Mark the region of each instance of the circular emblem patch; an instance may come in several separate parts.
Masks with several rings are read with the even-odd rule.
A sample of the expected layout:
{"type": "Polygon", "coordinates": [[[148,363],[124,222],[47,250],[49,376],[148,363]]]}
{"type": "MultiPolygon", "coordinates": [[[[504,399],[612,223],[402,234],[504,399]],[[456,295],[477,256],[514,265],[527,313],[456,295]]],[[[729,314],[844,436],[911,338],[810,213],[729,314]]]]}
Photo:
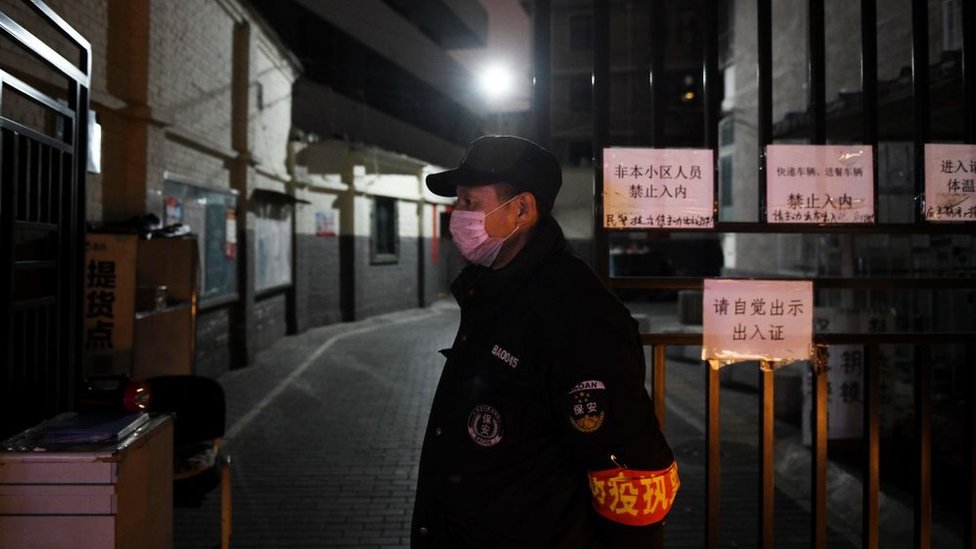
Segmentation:
{"type": "Polygon", "coordinates": [[[503,433],[502,419],[500,413],[492,406],[484,404],[475,406],[469,415],[468,422],[468,431],[471,438],[478,445],[484,447],[490,447],[496,445],[502,440],[503,433]]]}
{"type": "Polygon", "coordinates": [[[578,384],[570,391],[571,403],[572,407],[569,420],[573,427],[582,433],[592,433],[601,427],[605,419],[606,413],[601,401],[606,387],[600,380],[588,380],[578,384]]]}

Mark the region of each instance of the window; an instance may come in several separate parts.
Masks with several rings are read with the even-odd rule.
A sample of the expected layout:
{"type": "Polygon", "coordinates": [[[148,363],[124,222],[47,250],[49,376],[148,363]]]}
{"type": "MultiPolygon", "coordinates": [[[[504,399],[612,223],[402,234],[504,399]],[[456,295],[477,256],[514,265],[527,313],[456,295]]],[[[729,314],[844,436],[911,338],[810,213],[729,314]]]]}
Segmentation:
{"type": "Polygon", "coordinates": [[[569,110],[576,113],[591,112],[592,108],[592,91],[590,77],[580,76],[582,77],[573,77],[569,82],[569,110]]]}
{"type": "Polygon", "coordinates": [[[371,263],[375,264],[392,263],[398,263],[398,229],[397,200],[387,197],[375,197],[372,221],[371,258],[371,263]]]}
{"type": "Polygon", "coordinates": [[[569,16],[569,50],[575,52],[590,51],[592,48],[592,16],[587,14],[569,16]]]}

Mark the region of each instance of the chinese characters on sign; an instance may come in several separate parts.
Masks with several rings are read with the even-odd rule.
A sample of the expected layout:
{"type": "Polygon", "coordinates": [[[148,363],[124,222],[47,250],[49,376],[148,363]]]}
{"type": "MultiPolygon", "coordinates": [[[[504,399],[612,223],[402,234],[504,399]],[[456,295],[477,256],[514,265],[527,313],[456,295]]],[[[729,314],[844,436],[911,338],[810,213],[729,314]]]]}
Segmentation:
{"type": "Polygon", "coordinates": [[[133,338],[132,319],[134,315],[134,280],[137,237],[133,235],[101,234],[91,233],[86,236],[83,313],[84,319],[83,344],[90,374],[124,373],[128,371],[133,338]]]}
{"type": "Polygon", "coordinates": [[[925,144],[925,219],[929,221],[976,221],[976,145],[925,144]]]}
{"type": "MultiPolygon", "coordinates": [[[[860,438],[863,432],[862,428],[864,389],[863,383],[864,365],[863,347],[856,345],[831,345],[829,351],[827,378],[827,401],[828,439],[853,439],[860,438]]],[[[810,422],[813,393],[812,373],[808,371],[804,373],[802,384],[803,404],[802,442],[806,445],[811,444],[812,432],[810,422]]]]}
{"type": "Polygon", "coordinates": [[[731,280],[709,279],[704,281],[703,316],[703,340],[702,359],[726,362],[757,360],[782,363],[808,359],[811,353],[813,316],[813,300],[812,281],[731,280]]]}
{"type": "Polygon", "coordinates": [[[116,261],[91,259],[87,262],[86,271],[86,319],[92,319],[93,325],[86,330],[85,349],[109,349],[113,347],[112,337],[115,319],[113,307],[115,301],[116,277],[116,261]]]}
{"type": "Polygon", "coordinates": [[[867,145],[850,146],[816,145],[768,145],[766,149],[767,161],[767,223],[869,223],[875,221],[872,148],[867,145]]]}
{"type": "Polygon", "coordinates": [[[710,228],[714,226],[714,187],[713,154],[711,150],[697,149],[663,149],[607,148],[604,152],[603,178],[604,182],[604,228],[611,229],[642,228],[710,228]]]}

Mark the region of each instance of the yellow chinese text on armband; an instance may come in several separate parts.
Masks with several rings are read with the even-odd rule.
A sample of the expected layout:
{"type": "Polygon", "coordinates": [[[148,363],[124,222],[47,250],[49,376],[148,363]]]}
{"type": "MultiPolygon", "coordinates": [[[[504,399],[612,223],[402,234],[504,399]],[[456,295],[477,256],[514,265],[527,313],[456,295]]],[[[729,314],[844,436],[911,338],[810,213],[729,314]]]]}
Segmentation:
{"type": "Polygon", "coordinates": [[[680,485],[677,463],[673,462],[669,468],[655,471],[646,471],[618,468],[610,470],[588,472],[589,483],[595,510],[606,519],[619,523],[634,526],[644,526],[662,521],[670,510],[680,485]]]}

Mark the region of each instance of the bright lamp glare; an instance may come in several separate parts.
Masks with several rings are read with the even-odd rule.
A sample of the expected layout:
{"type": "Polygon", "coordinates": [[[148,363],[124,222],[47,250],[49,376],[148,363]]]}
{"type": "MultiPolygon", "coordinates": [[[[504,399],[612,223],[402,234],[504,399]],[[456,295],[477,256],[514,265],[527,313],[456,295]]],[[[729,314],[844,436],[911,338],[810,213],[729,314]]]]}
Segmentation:
{"type": "Polygon", "coordinates": [[[486,68],[481,74],[479,78],[479,83],[482,93],[490,99],[498,99],[506,96],[511,92],[513,84],[513,77],[510,71],[505,67],[501,65],[493,65],[486,68]]]}

